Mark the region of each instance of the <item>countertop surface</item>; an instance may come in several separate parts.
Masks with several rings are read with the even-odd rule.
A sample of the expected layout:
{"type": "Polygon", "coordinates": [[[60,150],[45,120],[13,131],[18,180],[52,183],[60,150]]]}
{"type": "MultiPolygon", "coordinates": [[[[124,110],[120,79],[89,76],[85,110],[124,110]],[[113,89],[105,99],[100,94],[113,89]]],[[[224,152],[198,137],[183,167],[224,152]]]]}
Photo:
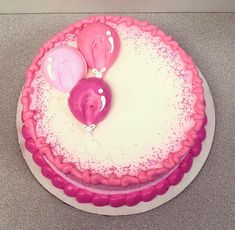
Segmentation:
{"type": "Polygon", "coordinates": [[[185,229],[190,230],[209,229],[226,229],[231,230],[235,228],[235,186],[234,182],[235,146],[235,50],[234,42],[235,36],[235,13],[164,13],[146,14],[137,13],[128,15],[141,19],[146,19],[174,37],[189,54],[191,54],[210,86],[214,100],[216,115],[216,129],[214,141],[210,154],[202,170],[193,182],[179,196],[162,206],[145,213],[129,216],[115,217],[101,216],[80,211],[65,204],[45,190],[32,175],[21,154],[18,143],[15,122],[17,104],[24,78],[24,73],[27,67],[31,62],[41,44],[54,34],[73,22],[87,16],[87,14],[22,14],[0,15],[0,89],[1,93],[0,102],[1,106],[0,115],[1,119],[0,130],[0,229],[14,230],[19,229],[72,229],[131,229],[136,230],[141,229],[185,229]]]}

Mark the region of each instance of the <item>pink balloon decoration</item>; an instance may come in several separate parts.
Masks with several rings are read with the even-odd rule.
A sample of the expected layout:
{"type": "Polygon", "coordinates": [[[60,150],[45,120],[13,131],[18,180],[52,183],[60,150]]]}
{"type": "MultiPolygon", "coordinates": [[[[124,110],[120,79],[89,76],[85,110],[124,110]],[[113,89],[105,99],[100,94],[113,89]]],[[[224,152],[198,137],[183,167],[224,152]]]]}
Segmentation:
{"type": "Polygon", "coordinates": [[[97,77],[102,77],[102,73],[106,71],[114,62],[118,54],[120,47],[120,43],[119,38],[117,34],[112,27],[111,27],[106,24],[97,23],[93,24],[88,24],[78,35],[78,47],[81,52],[85,58],[89,67],[92,68],[97,77]]]}
{"type": "Polygon", "coordinates": [[[111,104],[111,100],[112,96],[110,88],[108,84],[100,78],[93,77],[91,78],[83,79],[79,81],[79,82],[72,90],[69,97],[68,102],[71,111],[76,118],[82,123],[87,126],[95,125],[104,119],[109,111],[111,104]]]}
{"type": "Polygon", "coordinates": [[[42,71],[43,75],[50,85],[65,93],[70,92],[75,85],[76,85],[78,81],[86,75],[87,70],[87,66],[84,58],[80,52],[76,49],[71,47],[64,47],[56,47],[48,51],[42,61],[42,71]]]}

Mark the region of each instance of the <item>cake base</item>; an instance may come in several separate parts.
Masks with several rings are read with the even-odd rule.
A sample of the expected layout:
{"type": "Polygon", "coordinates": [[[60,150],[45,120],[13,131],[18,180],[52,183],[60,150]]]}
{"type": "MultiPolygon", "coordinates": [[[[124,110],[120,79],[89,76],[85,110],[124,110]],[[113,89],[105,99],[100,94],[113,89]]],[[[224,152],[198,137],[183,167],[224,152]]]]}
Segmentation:
{"type": "Polygon", "coordinates": [[[203,141],[201,153],[196,157],[194,158],[192,167],[190,171],[185,174],[181,182],[175,186],[170,186],[169,190],[163,195],[158,196],[151,201],[147,202],[141,202],[133,207],[124,206],[116,208],[110,206],[98,207],[91,204],[82,204],[77,202],[75,198],[68,197],[62,190],[58,189],[51,184],[51,181],[46,178],[42,175],[40,167],[36,165],[32,158],[32,154],[25,148],[24,141],[21,130],[22,126],[21,115],[22,106],[20,102],[18,104],[16,122],[18,137],[18,139],[23,156],[28,166],[35,177],[43,187],[47,189],[51,193],[55,196],[60,199],[64,202],[76,208],[87,212],[105,215],[126,215],[142,213],[157,207],[163,204],[172,199],[182,192],[193,180],[197,176],[204,164],[209,154],[212,144],[214,135],[215,127],[215,112],[214,107],[213,100],[210,89],[205,79],[199,71],[204,83],[203,83],[205,95],[206,107],[206,113],[208,118],[208,122],[206,126],[206,131],[207,135],[205,140],[203,141]]]}

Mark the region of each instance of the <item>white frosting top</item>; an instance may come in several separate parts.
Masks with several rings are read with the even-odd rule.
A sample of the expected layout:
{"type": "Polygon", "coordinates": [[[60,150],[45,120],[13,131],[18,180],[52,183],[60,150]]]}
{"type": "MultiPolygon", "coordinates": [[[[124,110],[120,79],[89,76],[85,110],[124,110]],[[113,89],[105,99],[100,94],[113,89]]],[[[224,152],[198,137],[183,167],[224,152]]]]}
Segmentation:
{"type": "MultiPolygon", "coordinates": [[[[37,128],[38,135],[46,137],[48,143],[52,143],[54,155],[63,155],[66,161],[75,162],[79,170],[90,169],[95,172],[107,175],[113,172],[120,176],[126,174],[136,175],[139,170],[143,170],[160,167],[163,159],[167,158],[170,152],[174,152],[180,149],[182,140],[186,138],[186,132],[194,126],[194,121],[191,117],[194,111],[195,96],[191,93],[192,85],[190,72],[184,70],[184,65],[178,52],[174,52],[157,37],[153,37],[147,32],[142,32],[136,27],[127,27],[123,24],[119,25],[111,24],[117,29],[121,44],[120,53],[116,61],[106,74],[105,79],[110,86],[113,94],[111,110],[105,120],[98,124],[93,132],[93,136],[87,134],[80,123],[72,114],[68,106],[67,100],[68,96],[49,86],[39,70],[33,83],[35,90],[32,98],[31,109],[35,109],[39,112],[36,117],[38,123],[37,128]]],[[[76,46],[76,39],[70,34],[66,43],[72,46],[76,46]]]]}

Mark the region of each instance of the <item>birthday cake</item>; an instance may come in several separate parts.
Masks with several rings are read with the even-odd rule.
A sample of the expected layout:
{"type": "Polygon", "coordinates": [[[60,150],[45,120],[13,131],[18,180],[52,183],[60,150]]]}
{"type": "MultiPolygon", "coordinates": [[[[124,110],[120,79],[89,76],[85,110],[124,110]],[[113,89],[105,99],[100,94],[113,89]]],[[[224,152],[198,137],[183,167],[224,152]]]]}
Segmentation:
{"type": "Polygon", "coordinates": [[[22,106],[22,135],[25,140],[25,148],[31,153],[36,167],[40,166],[42,175],[49,179],[55,187],[62,190],[67,196],[74,197],[74,202],[91,203],[97,206],[109,205],[113,207],[119,207],[124,205],[133,206],[142,201],[147,202],[155,198],[160,200],[160,195],[166,193],[169,187],[177,185],[192,166],[193,160],[200,152],[202,143],[206,136],[205,126],[207,121],[205,110],[204,89],[197,68],[192,59],[179,45],[174,39],[146,21],[140,21],[130,17],[112,16],[92,16],[71,25],[48,40],[39,50],[38,54],[26,72],[26,77],[20,99],[22,106]]]}

